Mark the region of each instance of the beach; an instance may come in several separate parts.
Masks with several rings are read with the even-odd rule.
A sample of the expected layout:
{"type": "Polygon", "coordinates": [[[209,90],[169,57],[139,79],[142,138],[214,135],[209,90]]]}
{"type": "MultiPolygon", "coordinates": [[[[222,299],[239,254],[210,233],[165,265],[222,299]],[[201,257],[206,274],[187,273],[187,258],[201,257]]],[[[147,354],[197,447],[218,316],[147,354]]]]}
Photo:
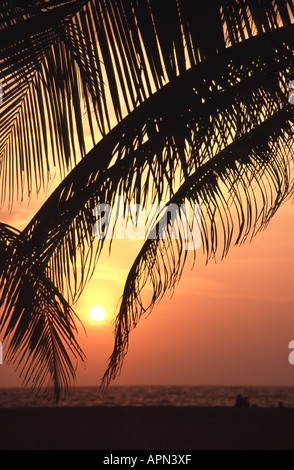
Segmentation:
{"type": "Polygon", "coordinates": [[[89,407],[8,408],[0,408],[0,450],[168,450],[294,450],[294,408],[262,408],[208,407],[101,407],[89,407]]]}

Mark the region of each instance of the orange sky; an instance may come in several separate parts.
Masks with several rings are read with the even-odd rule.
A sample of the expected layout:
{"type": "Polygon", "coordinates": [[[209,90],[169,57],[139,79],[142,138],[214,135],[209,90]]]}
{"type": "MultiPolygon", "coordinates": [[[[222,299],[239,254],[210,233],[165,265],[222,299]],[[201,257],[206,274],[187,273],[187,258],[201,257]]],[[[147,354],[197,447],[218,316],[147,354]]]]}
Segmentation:
{"type": "MultiPolygon", "coordinates": [[[[187,264],[182,279],[171,299],[169,293],[155,308],[150,316],[142,319],[137,328],[130,336],[130,346],[121,375],[114,384],[163,384],[294,385],[294,366],[288,363],[288,344],[294,337],[294,302],[293,281],[294,251],[293,242],[294,220],[294,208],[289,202],[282,207],[266,230],[245,246],[232,248],[227,258],[217,264],[205,266],[201,263],[191,271],[191,262],[187,264]]],[[[81,344],[87,356],[86,364],[78,367],[76,385],[97,384],[104,373],[113,344],[113,320],[123,287],[123,281],[132,262],[137,242],[116,240],[111,258],[104,256],[93,277],[75,308],[87,330],[87,336],[81,331],[79,336],[81,344]],[[88,316],[90,307],[96,304],[103,305],[107,311],[107,319],[95,324],[88,316]]],[[[11,215],[2,210],[1,219],[21,228],[31,213],[35,212],[38,204],[34,202],[30,207],[16,205],[11,215]]],[[[0,368],[0,386],[13,386],[22,384],[13,366],[2,364],[0,368]]]]}
{"type": "MultiPolygon", "coordinates": [[[[288,343],[294,339],[294,299],[293,278],[294,254],[293,238],[294,228],[294,207],[288,202],[278,212],[266,230],[245,246],[232,248],[227,258],[219,263],[206,266],[202,263],[190,269],[192,262],[188,262],[180,283],[171,299],[168,292],[163,300],[158,304],[148,318],[143,318],[136,329],[130,336],[130,345],[121,376],[116,379],[115,384],[157,384],[290,385],[294,385],[294,366],[288,363],[288,343]]],[[[85,290],[75,310],[86,327],[87,337],[81,329],[79,341],[87,357],[86,364],[77,368],[77,385],[97,385],[105,370],[113,345],[113,321],[126,276],[134,258],[138,242],[115,240],[111,259],[104,254],[90,283],[85,290]],[[102,322],[94,323],[89,317],[89,309],[96,304],[104,306],[108,315],[102,322]]],[[[0,220],[22,229],[42,203],[42,196],[39,201],[33,200],[29,207],[25,204],[15,204],[12,214],[0,209],[0,220]]],[[[0,368],[0,387],[22,385],[14,366],[2,364],[0,368]]]]}

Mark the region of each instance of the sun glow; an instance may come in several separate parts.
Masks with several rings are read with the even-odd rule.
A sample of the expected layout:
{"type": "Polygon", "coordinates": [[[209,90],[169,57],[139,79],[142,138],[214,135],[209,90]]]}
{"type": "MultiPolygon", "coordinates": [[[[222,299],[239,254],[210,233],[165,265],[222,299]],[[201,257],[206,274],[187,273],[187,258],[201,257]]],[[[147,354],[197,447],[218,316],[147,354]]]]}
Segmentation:
{"type": "Polygon", "coordinates": [[[92,307],[91,308],[89,311],[89,315],[92,320],[98,322],[104,319],[106,315],[106,311],[105,310],[102,306],[96,305],[92,307]]]}

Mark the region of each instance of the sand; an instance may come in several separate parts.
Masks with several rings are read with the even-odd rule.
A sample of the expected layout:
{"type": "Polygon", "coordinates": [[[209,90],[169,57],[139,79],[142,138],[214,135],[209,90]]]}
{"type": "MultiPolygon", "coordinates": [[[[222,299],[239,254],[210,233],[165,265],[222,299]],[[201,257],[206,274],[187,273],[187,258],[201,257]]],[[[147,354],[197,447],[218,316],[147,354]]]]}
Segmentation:
{"type": "Polygon", "coordinates": [[[287,409],[249,408],[251,409],[192,407],[102,407],[72,408],[53,408],[0,409],[0,450],[7,450],[131,450],[294,450],[294,409],[287,409]]]}

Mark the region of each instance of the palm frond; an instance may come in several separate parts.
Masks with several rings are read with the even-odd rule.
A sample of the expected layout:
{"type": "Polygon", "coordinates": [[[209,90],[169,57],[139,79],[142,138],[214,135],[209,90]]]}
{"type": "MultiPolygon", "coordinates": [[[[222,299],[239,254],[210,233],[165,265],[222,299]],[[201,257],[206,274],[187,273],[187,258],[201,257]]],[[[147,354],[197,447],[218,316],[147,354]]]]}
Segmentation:
{"type": "Polygon", "coordinates": [[[82,93],[90,93],[94,100],[98,91],[92,88],[92,81],[77,67],[74,55],[60,39],[64,28],[71,23],[72,17],[85,5],[85,0],[56,2],[52,1],[24,2],[9,1],[1,3],[0,14],[4,19],[0,33],[0,60],[1,66],[0,77],[3,87],[3,103],[1,107],[0,163],[1,197],[2,205],[7,198],[11,206],[16,197],[21,200],[25,194],[30,195],[47,186],[52,170],[57,167],[63,176],[85,153],[85,126],[83,122],[83,108],[81,104],[82,93]]]}
{"type": "Polygon", "coordinates": [[[25,252],[21,234],[6,226],[2,226],[0,233],[1,259],[1,270],[0,274],[1,296],[0,308],[1,310],[0,329],[5,331],[4,340],[7,346],[5,359],[6,363],[12,362],[21,368],[20,374],[23,378],[25,384],[29,384],[44,395],[57,401],[66,393],[69,386],[75,378],[75,368],[73,363],[84,359],[84,355],[76,340],[77,328],[73,310],[50,280],[47,273],[39,266],[37,261],[32,261],[32,255],[25,252]],[[16,258],[15,264],[11,266],[11,259],[16,258]]]}
{"type": "MultiPolygon", "coordinates": [[[[211,257],[215,258],[220,249],[222,257],[226,256],[232,244],[241,244],[249,237],[255,236],[260,230],[265,228],[280,206],[293,191],[293,163],[294,143],[293,132],[294,118],[291,110],[283,110],[277,113],[286,117],[283,122],[278,114],[261,124],[258,128],[239,138],[204,164],[189,176],[167,204],[167,208],[174,203],[178,208],[183,204],[190,204],[192,210],[196,202],[201,208],[201,228],[202,248],[208,261],[211,257]]],[[[181,230],[177,230],[179,237],[173,238],[173,219],[164,216],[156,222],[162,229],[156,231],[156,238],[148,238],[145,242],[130,270],[126,281],[115,328],[115,343],[108,367],[102,379],[102,386],[108,384],[120,371],[128,348],[130,332],[136,327],[143,314],[149,313],[168,290],[174,289],[181,276],[188,254],[185,245],[188,241],[181,230]],[[152,287],[147,302],[141,294],[147,287],[152,287]]],[[[179,225],[187,223],[179,211],[177,215],[179,225]]],[[[196,259],[196,251],[194,251],[194,262],[196,259]]]]}
{"type": "Polygon", "coordinates": [[[251,48],[240,45],[235,48],[227,49],[221,60],[216,56],[214,61],[215,69],[200,63],[196,70],[190,70],[158,92],[133,112],[100,142],[91,151],[76,167],[51,196],[25,229],[24,236],[32,252],[37,252],[45,266],[49,263],[53,283],[72,301],[81,293],[87,279],[97,263],[103,240],[98,245],[94,243],[93,226],[95,222],[92,209],[101,202],[114,206],[117,196],[123,194],[126,202],[135,201],[146,204],[148,197],[153,201],[169,200],[177,189],[178,181],[182,181],[207,161],[227,147],[229,143],[246,134],[274,115],[283,116],[278,112],[287,105],[287,86],[293,61],[292,52],[288,50],[286,39],[291,37],[291,28],[287,36],[276,35],[276,55],[263,56],[264,38],[254,38],[251,48]],[[83,269],[79,271],[80,264],[83,269]]]}
{"type": "Polygon", "coordinates": [[[1,66],[0,79],[3,84],[5,101],[1,108],[0,165],[0,175],[2,190],[2,203],[7,198],[11,205],[15,198],[38,191],[46,185],[55,167],[59,169],[63,178],[85,153],[85,137],[89,131],[94,144],[129,113],[174,78],[200,63],[209,60],[229,46],[243,42],[248,38],[290,25],[293,20],[293,2],[266,0],[262,2],[226,1],[209,1],[196,6],[193,0],[170,0],[167,10],[165,3],[152,0],[87,0],[72,1],[38,0],[27,2],[8,0],[0,8],[0,16],[3,20],[0,36],[0,58],[1,66]],[[77,139],[72,138],[75,132],[77,139]]]}

